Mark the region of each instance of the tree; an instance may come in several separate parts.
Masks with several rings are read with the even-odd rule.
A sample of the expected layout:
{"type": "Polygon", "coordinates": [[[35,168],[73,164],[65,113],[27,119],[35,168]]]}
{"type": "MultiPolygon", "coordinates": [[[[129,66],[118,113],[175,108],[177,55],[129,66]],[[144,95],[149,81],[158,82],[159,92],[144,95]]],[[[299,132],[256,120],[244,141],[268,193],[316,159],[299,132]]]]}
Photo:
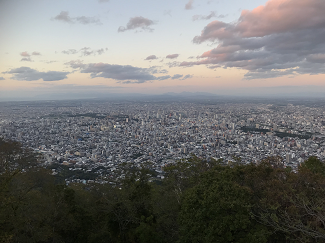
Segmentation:
{"type": "Polygon", "coordinates": [[[182,203],[180,215],[181,232],[180,241],[185,243],[190,242],[267,242],[267,230],[259,224],[255,222],[250,213],[253,204],[252,199],[252,192],[249,187],[242,186],[236,182],[236,178],[241,167],[236,165],[234,168],[228,167],[217,167],[213,170],[202,174],[200,177],[200,183],[187,191],[182,203]]]}
{"type": "Polygon", "coordinates": [[[299,171],[301,172],[307,170],[311,171],[314,174],[319,174],[325,177],[325,163],[317,158],[316,156],[312,156],[310,157],[300,165],[299,171]]]}
{"type": "MultiPolygon", "coordinates": [[[[254,202],[253,213],[258,221],[272,229],[280,235],[282,239],[293,241],[310,242],[323,242],[325,238],[325,184],[324,178],[319,173],[315,174],[304,166],[299,169],[298,173],[294,173],[281,168],[270,167],[266,162],[258,166],[255,174],[248,173],[250,185],[254,192],[255,197],[254,202]]],[[[320,163],[312,158],[311,164],[320,163]]]]}
{"type": "Polygon", "coordinates": [[[0,139],[0,241],[5,242],[11,241],[14,237],[14,219],[18,214],[19,209],[23,204],[28,192],[32,189],[32,185],[25,181],[24,171],[32,170],[37,163],[37,159],[34,153],[30,150],[22,147],[20,143],[8,140],[0,139]]]}

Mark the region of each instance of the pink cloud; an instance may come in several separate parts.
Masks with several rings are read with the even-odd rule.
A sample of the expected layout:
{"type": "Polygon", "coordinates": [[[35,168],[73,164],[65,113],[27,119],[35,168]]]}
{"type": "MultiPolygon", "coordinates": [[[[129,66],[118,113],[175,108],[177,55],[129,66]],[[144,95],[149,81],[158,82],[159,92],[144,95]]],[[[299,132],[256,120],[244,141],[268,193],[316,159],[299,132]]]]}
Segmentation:
{"type": "Polygon", "coordinates": [[[21,52],[20,55],[24,57],[30,57],[30,55],[26,50],[25,52],[21,52]]]}
{"type": "Polygon", "coordinates": [[[288,31],[309,28],[314,28],[325,24],[325,5],[323,0],[269,0],[265,6],[260,6],[250,11],[246,10],[242,11],[238,24],[236,28],[243,37],[259,37],[276,33],[282,33],[288,31]]]}
{"type": "Polygon", "coordinates": [[[221,21],[214,21],[210,23],[205,27],[200,36],[196,36],[193,40],[194,43],[200,43],[208,40],[213,41],[236,37],[262,37],[268,35],[309,28],[320,28],[325,25],[325,2],[322,0],[269,0],[265,6],[259,6],[251,11],[247,10],[243,10],[237,23],[233,24],[225,23],[221,21]]]}
{"type": "Polygon", "coordinates": [[[220,21],[213,21],[206,26],[202,31],[200,35],[193,38],[193,42],[199,44],[206,41],[217,42],[218,46],[211,50],[205,52],[200,56],[201,60],[190,62],[182,62],[179,66],[207,65],[208,69],[211,65],[224,68],[233,67],[249,71],[245,75],[245,79],[276,77],[295,74],[312,74],[325,73],[325,0],[269,0],[264,6],[260,6],[250,11],[246,10],[242,11],[241,15],[237,22],[231,23],[227,23],[220,21]]]}
{"type": "Polygon", "coordinates": [[[207,40],[213,41],[218,39],[220,40],[233,37],[235,33],[232,32],[234,28],[234,26],[230,24],[225,23],[221,21],[213,21],[206,26],[202,32],[200,36],[198,36],[194,37],[193,42],[196,43],[201,43],[207,40]]]}

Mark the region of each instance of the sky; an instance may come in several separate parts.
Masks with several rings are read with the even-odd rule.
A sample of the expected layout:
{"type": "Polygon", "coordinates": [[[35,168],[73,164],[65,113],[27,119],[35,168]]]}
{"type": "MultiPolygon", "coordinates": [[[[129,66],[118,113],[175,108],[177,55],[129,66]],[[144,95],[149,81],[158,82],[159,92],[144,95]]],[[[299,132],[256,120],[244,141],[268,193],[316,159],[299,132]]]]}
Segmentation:
{"type": "Polygon", "coordinates": [[[307,92],[312,95],[325,96],[325,0],[202,0],[58,0],[0,0],[0,100],[83,98],[95,97],[100,95],[137,93],[142,94],[162,94],[170,92],[206,92],[222,95],[239,95],[302,94],[307,92]]]}

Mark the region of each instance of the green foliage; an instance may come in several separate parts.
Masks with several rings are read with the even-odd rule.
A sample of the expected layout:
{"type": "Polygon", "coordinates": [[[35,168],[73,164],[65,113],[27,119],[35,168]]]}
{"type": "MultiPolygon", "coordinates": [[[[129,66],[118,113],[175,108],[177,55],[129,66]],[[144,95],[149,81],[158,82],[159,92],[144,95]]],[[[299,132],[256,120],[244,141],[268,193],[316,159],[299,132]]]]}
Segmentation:
{"type": "Polygon", "coordinates": [[[312,173],[317,174],[318,174],[325,177],[325,164],[324,162],[319,160],[317,157],[313,156],[312,156],[307,159],[307,160],[302,163],[300,167],[300,171],[306,170],[307,169],[311,171],[312,173]]]}
{"type": "Polygon", "coordinates": [[[82,242],[99,243],[104,242],[131,243],[156,242],[160,243],[183,242],[298,242],[325,242],[325,167],[323,162],[312,156],[302,164],[297,174],[284,167],[283,160],[279,157],[268,157],[258,165],[250,164],[244,165],[239,158],[230,166],[224,164],[222,160],[203,160],[194,156],[190,159],[178,162],[165,168],[165,179],[158,183],[151,182],[153,172],[149,169],[151,165],[145,165],[141,168],[135,168],[128,164],[122,165],[121,170],[125,177],[114,185],[108,184],[98,185],[71,184],[67,186],[50,174],[51,171],[37,167],[37,157],[18,143],[0,140],[0,242],[82,242]]]}
{"type": "Polygon", "coordinates": [[[257,222],[252,215],[252,209],[254,206],[254,192],[249,186],[250,179],[246,175],[257,167],[253,165],[234,165],[233,167],[217,165],[210,170],[202,174],[199,183],[188,191],[184,198],[181,211],[181,231],[182,233],[181,242],[267,242],[268,230],[257,222]]]}

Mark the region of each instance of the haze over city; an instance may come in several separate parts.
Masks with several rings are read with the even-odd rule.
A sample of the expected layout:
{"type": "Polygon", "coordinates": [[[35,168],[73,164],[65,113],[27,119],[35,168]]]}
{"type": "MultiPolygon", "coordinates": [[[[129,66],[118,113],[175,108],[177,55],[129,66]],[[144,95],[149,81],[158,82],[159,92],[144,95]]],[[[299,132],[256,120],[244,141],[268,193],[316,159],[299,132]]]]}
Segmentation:
{"type": "Polygon", "coordinates": [[[113,94],[164,94],[170,92],[207,92],[218,95],[255,96],[323,96],[325,89],[324,82],[325,64],[325,2],[321,0],[234,0],[230,1],[220,0],[149,1],[145,0],[132,1],[118,0],[57,1],[45,0],[5,0],[0,2],[0,27],[2,31],[0,50],[0,100],[55,99],[104,97],[113,94]]]}

